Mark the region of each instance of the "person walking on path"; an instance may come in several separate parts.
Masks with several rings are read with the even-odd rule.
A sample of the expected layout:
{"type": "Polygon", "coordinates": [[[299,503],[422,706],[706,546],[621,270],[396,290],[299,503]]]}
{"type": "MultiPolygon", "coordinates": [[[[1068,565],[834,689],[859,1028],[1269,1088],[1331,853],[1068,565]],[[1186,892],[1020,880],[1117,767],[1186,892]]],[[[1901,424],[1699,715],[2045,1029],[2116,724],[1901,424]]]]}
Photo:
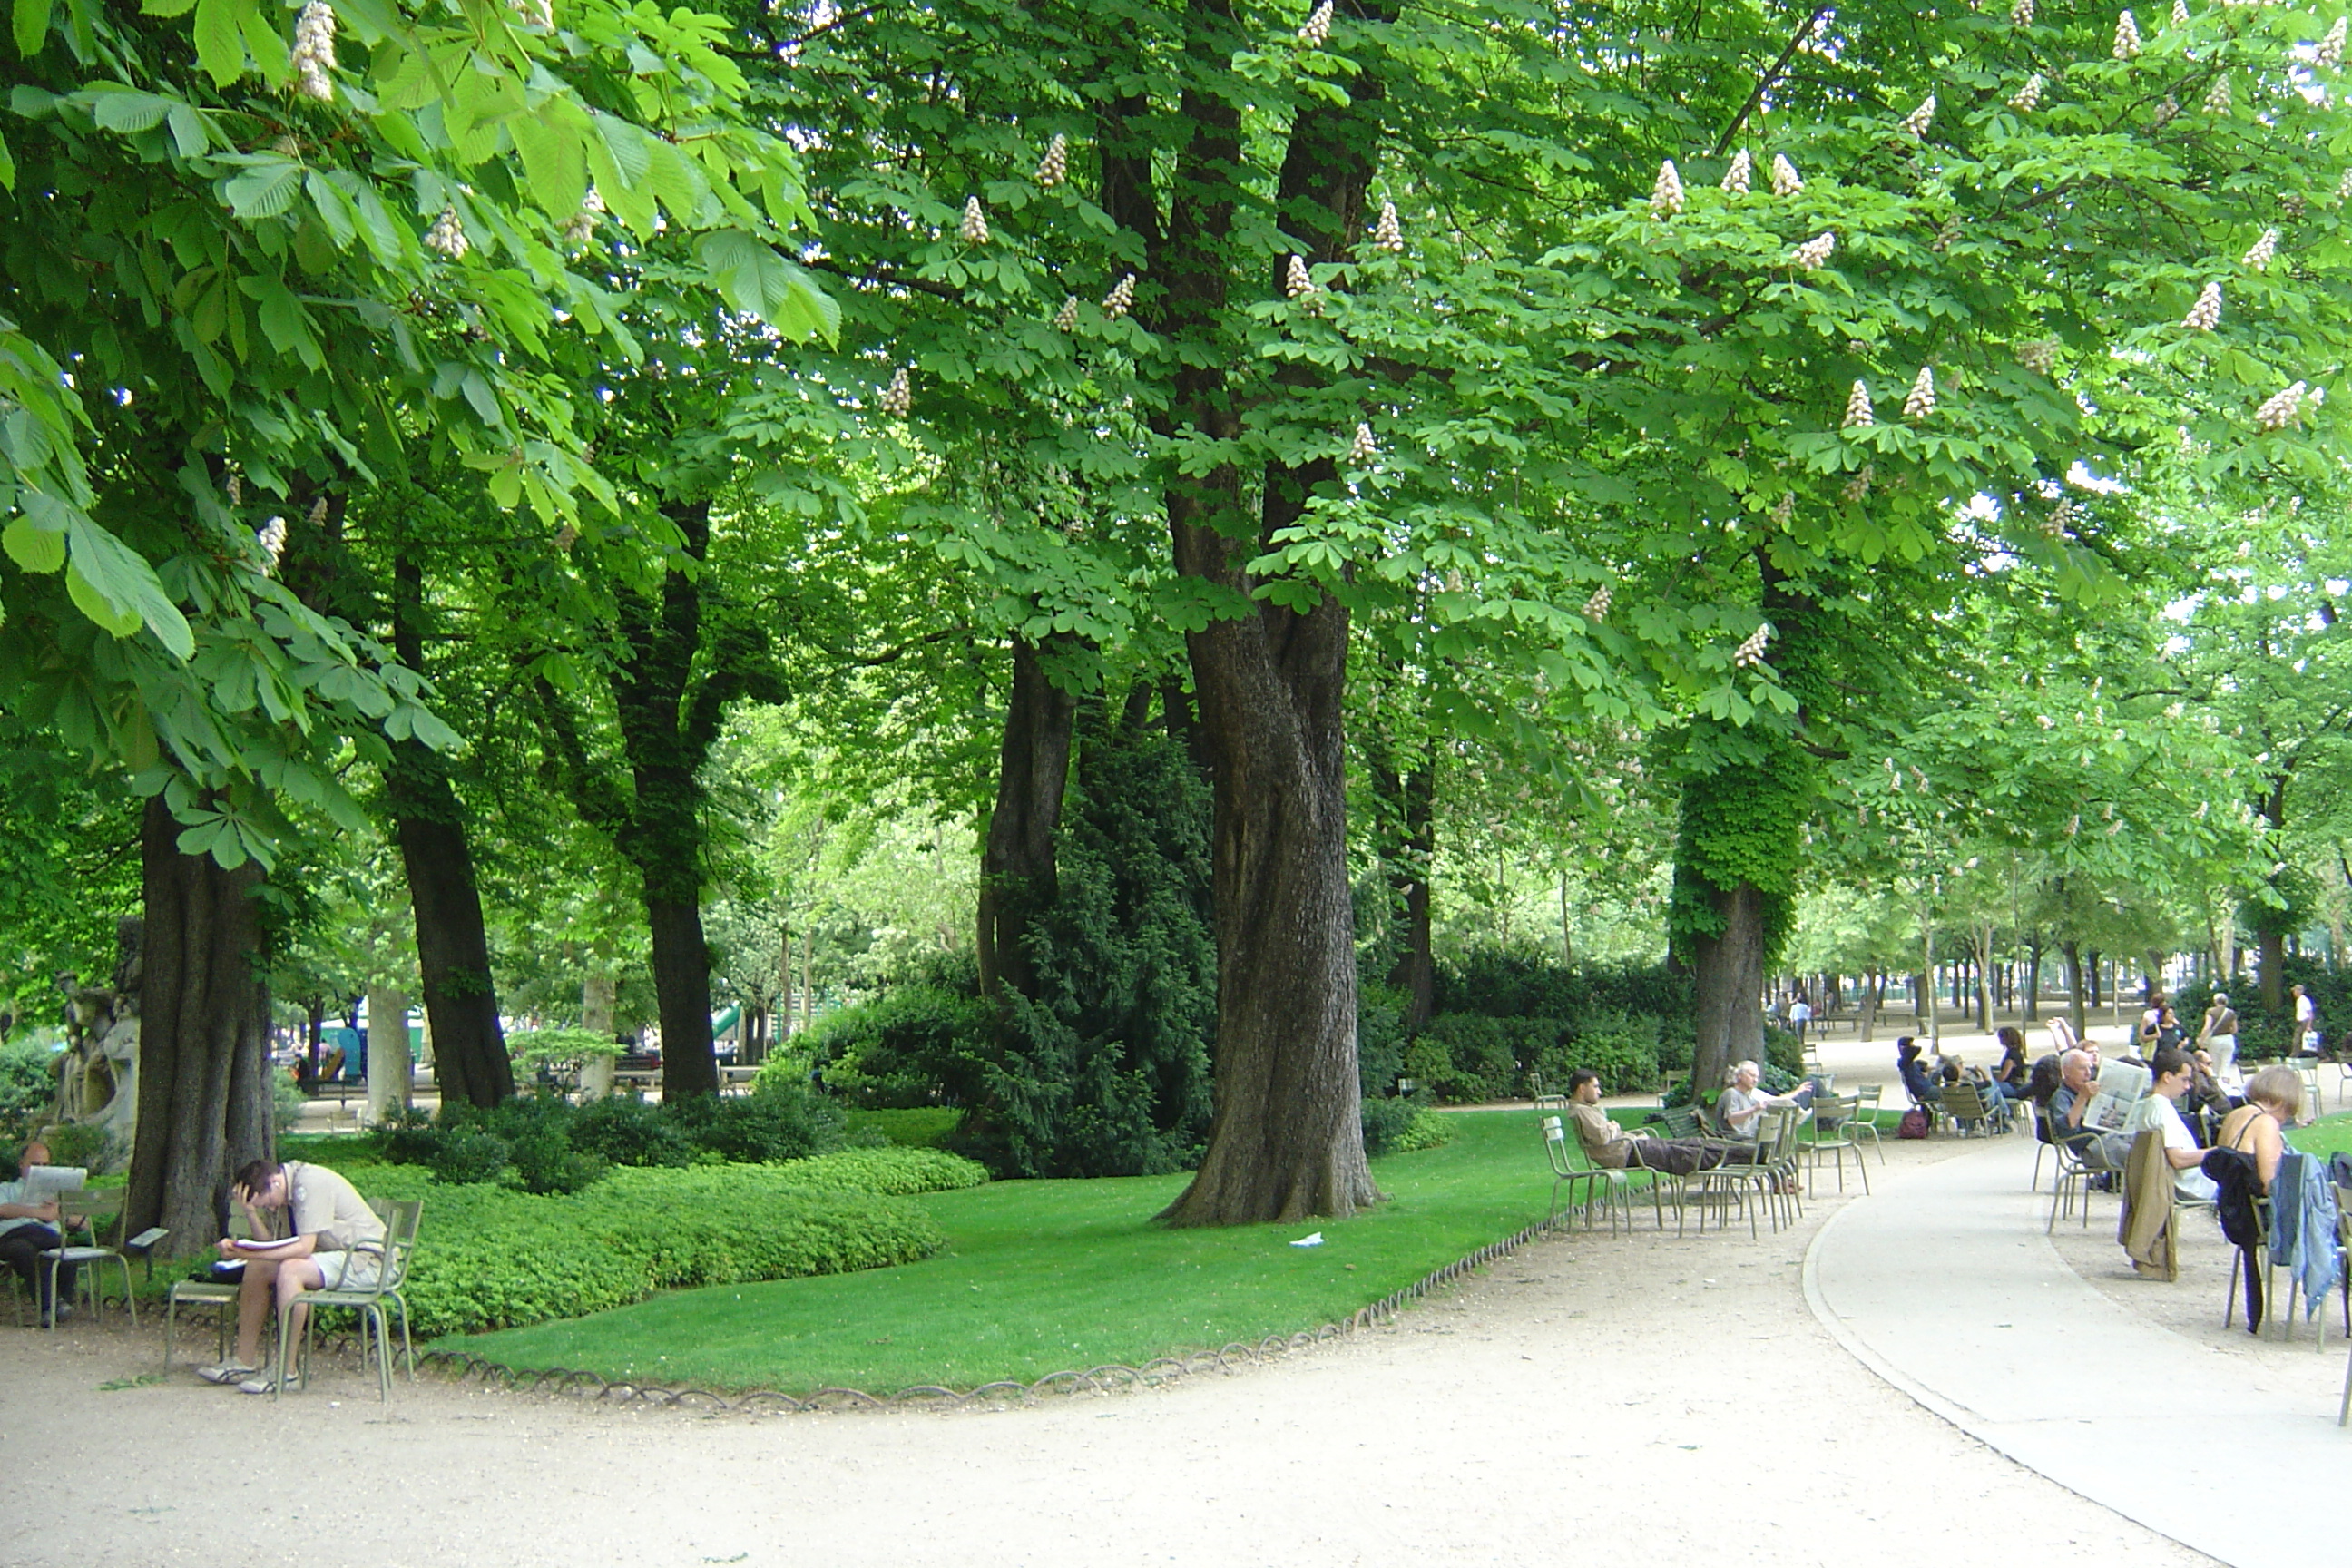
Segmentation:
{"type": "Polygon", "coordinates": [[[2212,997],[2201,1024],[2197,1041],[2199,1046],[2210,1052],[2215,1075],[2226,1085],[2237,1077],[2238,1018],[2226,993],[2217,991],[2212,997]]]}
{"type": "Polygon", "coordinates": [[[1804,1046],[1807,1027],[1814,1015],[1805,992],[1799,990],[1788,1010],[1789,1026],[1795,1035],[1801,1048],[1804,1046]]]}
{"type": "Polygon", "coordinates": [[[2298,984],[2291,986],[2292,1012],[2290,1047],[2289,1054],[2296,1056],[2316,1051],[2317,1042],[2311,1037],[2318,1033],[2315,1001],[2308,994],[2305,985],[2298,984]]]}

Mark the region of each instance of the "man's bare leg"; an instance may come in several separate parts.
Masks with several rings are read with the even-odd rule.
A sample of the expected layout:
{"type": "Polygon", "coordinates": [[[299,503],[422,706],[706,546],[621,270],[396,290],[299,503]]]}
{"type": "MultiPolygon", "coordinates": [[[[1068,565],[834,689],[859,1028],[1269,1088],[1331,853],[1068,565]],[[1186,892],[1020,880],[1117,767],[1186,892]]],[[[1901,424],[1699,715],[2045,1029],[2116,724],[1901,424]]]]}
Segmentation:
{"type": "Polygon", "coordinates": [[[272,1310],[281,1265],[273,1261],[247,1259],[238,1295],[238,1331],[234,1363],[247,1367],[258,1367],[260,1338],[267,1317],[272,1310]]]}

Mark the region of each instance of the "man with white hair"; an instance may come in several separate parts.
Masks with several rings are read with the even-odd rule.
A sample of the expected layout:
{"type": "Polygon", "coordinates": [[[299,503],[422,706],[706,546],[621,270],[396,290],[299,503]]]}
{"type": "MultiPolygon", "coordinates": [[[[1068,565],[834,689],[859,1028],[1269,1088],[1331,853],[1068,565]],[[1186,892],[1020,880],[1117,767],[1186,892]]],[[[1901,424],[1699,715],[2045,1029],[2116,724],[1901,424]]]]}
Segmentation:
{"type": "Polygon", "coordinates": [[[1810,1107],[1813,1094],[1810,1085],[1790,1095],[1772,1095],[1757,1092],[1761,1070],[1754,1060],[1738,1062],[1731,1070],[1732,1082],[1717,1101],[1716,1117],[1730,1137],[1751,1143],[1759,1140],[1763,1111],[1772,1109],[1801,1109],[1810,1107]]]}
{"type": "Polygon", "coordinates": [[[2051,1134],[2055,1142],[2076,1153],[2085,1166],[2097,1171],[2116,1172],[2125,1169],[2132,1141],[2128,1133],[2105,1133],[2083,1126],[2084,1118],[2096,1094],[2096,1058],[2091,1051],[2077,1047],[2067,1050],[2060,1059],[2061,1086],[2048,1105],[2051,1134]]]}

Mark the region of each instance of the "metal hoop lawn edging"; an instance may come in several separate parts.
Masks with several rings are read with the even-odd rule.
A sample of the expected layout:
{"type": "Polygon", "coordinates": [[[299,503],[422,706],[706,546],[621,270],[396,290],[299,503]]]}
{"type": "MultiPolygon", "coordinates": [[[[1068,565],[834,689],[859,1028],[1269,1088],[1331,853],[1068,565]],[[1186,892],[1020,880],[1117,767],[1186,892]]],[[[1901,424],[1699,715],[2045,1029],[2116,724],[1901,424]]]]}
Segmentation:
{"type": "Polygon", "coordinates": [[[520,1369],[457,1351],[425,1351],[418,1362],[446,1370],[457,1383],[478,1382],[511,1391],[541,1391],[555,1396],[736,1414],[969,1408],[975,1405],[1034,1404],[1046,1394],[1114,1394],[1160,1387],[1184,1377],[1210,1372],[1234,1373],[1382,1325],[1410,1304],[1516,1251],[1557,1223],[1536,1224],[1465,1256],[1349,1315],[1344,1322],[1326,1322],[1312,1330],[1265,1336],[1255,1343],[1233,1341],[1216,1349],[1151,1359],[1139,1367],[1116,1363],[1052,1373],[1031,1383],[1001,1379],[963,1391],[934,1384],[915,1384],[881,1396],[856,1388],[824,1386],[801,1396],[764,1388],[730,1396],[692,1385],[668,1385],[566,1368],[520,1369]]]}

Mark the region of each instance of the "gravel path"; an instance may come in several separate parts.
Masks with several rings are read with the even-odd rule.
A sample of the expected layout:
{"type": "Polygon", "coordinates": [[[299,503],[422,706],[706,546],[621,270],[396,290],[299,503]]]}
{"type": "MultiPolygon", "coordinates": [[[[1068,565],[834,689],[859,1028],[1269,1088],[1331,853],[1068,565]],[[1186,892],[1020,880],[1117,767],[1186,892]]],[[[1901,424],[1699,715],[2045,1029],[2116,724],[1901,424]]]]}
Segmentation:
{"type": "MultiPolygon", "coordinates": [[[[182,1366],[160,1381],[107,1387],[157,1373],[161,1335],[76,1325],[58,1336],[0,1326],[0,1437],[16,1497],[0,1560],[15,1568],[207,1563],[391,1565],[997,1564],[1546,1563],[1610,1552],[1777,1566],[1872,1560],[1975,1564],[2028,1542],[2036,1562],[2163,1568],[2207,1561],[1998,1457],[1882,1383],[1838,1348],[1806,1310],[1798,1269],[1806,1242],[1840,1200],[1826,1195],[1780,1237],[1576,1235],[1540,1241],[1382,1329],[1259,1369],[1136,1394],[1083,1395],[1012,1411],[733,1417],[597,1406],[426,1381],[380,1410],[371,1384],[345,1366],[279,1403],[209,1388],[182,1366]]],[[[1953,1145],[1888,1143],[1895,1163],[1948,1157],[1953,1145]]]]}

